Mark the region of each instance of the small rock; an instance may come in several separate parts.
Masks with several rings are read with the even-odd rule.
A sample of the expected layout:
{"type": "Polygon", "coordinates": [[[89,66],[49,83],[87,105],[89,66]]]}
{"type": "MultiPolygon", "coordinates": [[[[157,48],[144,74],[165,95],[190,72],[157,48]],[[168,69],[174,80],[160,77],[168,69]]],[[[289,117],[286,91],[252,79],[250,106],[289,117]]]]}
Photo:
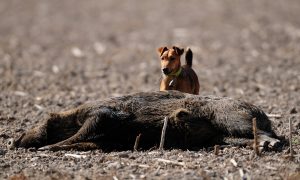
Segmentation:
{"type": "Polygon", "coordinates": [[[34,157],[29,160],[31,161],[35,161],[39,159],[39,157],[34,157]]]}
{"type": "Polygon", "coordinates": [[[0,155],[5,155],[6,153],[6,152],[4,149],[0,149],[0,155]]]}
{"type": "Polygon", "coordinates": [[[41,101],[43,98],[39,96],[37,96],[36,99],[37,101],[41,101]]]}
{"type": "Polygon", "coordinates": [[[102,54],[106,51],[106,47],[103,43],[97,42],[94,44],[94,48],[97,53],[97,54],[101,55],[102,54]]]}
{"type": "Polygon", "coordinates": [[[60,69],[59,70],[58,66],[54,65],[52,67],[52,72],[56,74],[59,73],[60,69]]]}
{"type": "Polygon", "coordinates": [[[122,165],[118,162],[111,162],[113,163],[109,163],[107,166],[107,168],[111,169],[111,168],[115,169],[119,169],[121,166],[122,165]]]}
{"type": "Polygon", "coordinates": [[[82,58],[84,55],[83,51],[77,47],[73,47],[71,50],[71,52],[73,56],[78,58],[82,58]]]}

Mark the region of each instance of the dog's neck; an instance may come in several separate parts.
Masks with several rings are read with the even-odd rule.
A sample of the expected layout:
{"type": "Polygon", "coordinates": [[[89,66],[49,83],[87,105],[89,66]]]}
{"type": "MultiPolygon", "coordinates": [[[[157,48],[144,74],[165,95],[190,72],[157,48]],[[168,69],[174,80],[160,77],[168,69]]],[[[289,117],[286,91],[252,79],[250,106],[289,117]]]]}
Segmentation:
{"type": "Polygon", "coordinates": [[[182,72],[182,67],[180,67],[176,72],[168,74],[168,75],[163,74],[163,78],[166,84],[168,84],[168,87],[171,88],[175,88],[177,83],[177,79],[180,75],[182,72]]]}
{"type": "Polygon", "coordinates": [[[181,73],[182,72],[182,68],[181,66],[178,70],[178,71],[171,73],[167,75],[163,74],[164,77],[173,77],[177,78],[181,73]]]}

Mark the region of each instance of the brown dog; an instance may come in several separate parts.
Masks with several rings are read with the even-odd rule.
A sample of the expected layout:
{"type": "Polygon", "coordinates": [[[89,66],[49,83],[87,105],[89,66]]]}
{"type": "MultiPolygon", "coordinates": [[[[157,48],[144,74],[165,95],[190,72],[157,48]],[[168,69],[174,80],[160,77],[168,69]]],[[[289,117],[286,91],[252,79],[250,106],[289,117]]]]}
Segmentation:
{"type": "Polygon", "coordinates": [[[182,66],[181,65],[180,58],[183,53],[184,53],[184,49],[179,48],[175,46],[173,46],[173,47],[169,49],[166,47],[160,47],[157,51],[161,60],[162,79],[160,85],[160,91],[169,90],[176,90],[187,93],[194,94],[198,95],[200,86],[199,83],[198,78],[196,74],[192,68],[192,62],[193,54],[190,48],[187,49],[186,56],[185,55],[186,60],[186,64],[182,66]]]}

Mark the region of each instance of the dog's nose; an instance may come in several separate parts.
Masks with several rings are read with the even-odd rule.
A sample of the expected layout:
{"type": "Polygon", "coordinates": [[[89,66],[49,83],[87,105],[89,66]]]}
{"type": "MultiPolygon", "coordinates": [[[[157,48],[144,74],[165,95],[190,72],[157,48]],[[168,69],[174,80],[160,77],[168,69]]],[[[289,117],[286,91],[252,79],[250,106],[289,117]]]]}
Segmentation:
{"type": "Polygon", "coordinates": [[[165,75],[169,74],[169,69],[167,68],[163,68],[162,71],[165,75]]]}

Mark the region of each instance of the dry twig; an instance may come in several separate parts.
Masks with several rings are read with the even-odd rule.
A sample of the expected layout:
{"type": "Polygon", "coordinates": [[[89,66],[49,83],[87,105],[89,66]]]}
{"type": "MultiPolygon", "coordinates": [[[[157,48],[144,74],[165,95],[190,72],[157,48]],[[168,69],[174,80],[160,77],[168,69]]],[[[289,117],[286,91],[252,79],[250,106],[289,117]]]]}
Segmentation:
{"type": "Polygon", "coordinates": [[[281,118],[283,116],[280,114],[268,114],[266,115],[270,118],[281,118]]]}
{"type": "Polygon", "coordinates": [[[65,156],[67,157],[71,157],[79,159],[84,158],[86,158],[86,155],[70,154],[66,153],[65,156]]]}
{"type": "Polygon", "coordinates": [[[134,151],[138,151],[139,141],[140,143],[141,132],[136,138],[134,146],[134,151]]]}
{"type": "Polygon", "coordinates": [[[160,146],[159,145],[159,150],[163,150],[164,146],[165,139],[165,135],[167,127],[168,119],[166,116],[164,119],[164,123],[161,135],[160,146]]]}
{"type": "Polygon", "coordinates": [[[253,148],[257,156],[258,155],[259,156],[260,155],[258,145],[257,129],[257,127],[256,118],[253,118],[252,123],[253,121],[253,131],[254,139],[253,148]]]}
{"type": "Polygon", "coordinates": [[[159,162],[163,162],[164,163],[178,165],[182,166],[186,166],[184,162],[180,162],[168,160],[160,158],[155,159],[159,162]]]}
{"type": "Polygon", "coordinates": [[[220,146],[219,145],[215,145],[214,148],[214,154],[216,155],[220,154],[219,153],[220,146]]]}
{"type": "Polygon", "coordinates": [[[289,118],[289,141],[290,149],[289,147],[290,151],[290,158],[293,159],[293,154],[294,156],[293,152],[292,139],[292,118],[289,118]]]}
{"type": "Polygon", "coordinates": [[[236,168],[238,164],[237,163],[235,160],[236,159],[230,159],[230,161],[236,168]]]}

